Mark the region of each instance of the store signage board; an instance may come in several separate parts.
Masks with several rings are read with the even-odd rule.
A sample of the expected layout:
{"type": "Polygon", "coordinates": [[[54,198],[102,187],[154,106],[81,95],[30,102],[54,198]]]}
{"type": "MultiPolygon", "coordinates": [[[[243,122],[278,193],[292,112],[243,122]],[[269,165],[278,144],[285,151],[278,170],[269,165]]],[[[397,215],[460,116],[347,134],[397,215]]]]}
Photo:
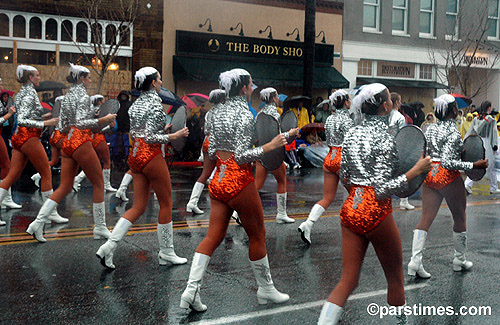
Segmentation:
{"type": "MultiPolygon", "coordinates": [[[[176,30],[176,55],[197,55],[205,57],[224,58],[236,58],[252,60],[257,60],[302,62],[304,58],[304,43],[291,41],[276,40],[265,38],[244,37],[238,36],[184,31],[176,30]]],[[[324,65],[329,66],[333,65],[334,51],[334,46],[329,44],[315,44],[315,65],[324,65]]]]}
{"type": "Polygon", "coordinates": [[[415,64],[395,62],[379,61],[377,63],[377,76],[384,77],[398,78],[402,78],[415,79],[415,64]]]}

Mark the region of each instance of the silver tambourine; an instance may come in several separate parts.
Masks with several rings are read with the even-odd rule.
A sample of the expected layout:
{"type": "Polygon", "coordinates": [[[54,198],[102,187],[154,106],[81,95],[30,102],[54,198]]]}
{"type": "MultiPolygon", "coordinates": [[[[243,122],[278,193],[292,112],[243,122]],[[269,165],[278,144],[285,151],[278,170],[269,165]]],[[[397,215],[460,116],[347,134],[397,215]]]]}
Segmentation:
{"type": "MultiPolygon", "coordinates": [[[[280,133],[278,122],[271,116],[266,114],[258,114],[255,125],[255,134],[259,147],[269,142],[280,133]]],[[[282,164],[284,160],[285,156],[285,151],[284,147],[281,147],[272,151],[265,153],[263,158],[261,160],[262,165],[269,170],[275,170],[279,168],[282,164]]]]}
{"type": "MultiPolygon", "coordinates": [[[[463,144],[464,150],[462,153],[462,160],[468,162],[474,162],[480,160],[485,159],[485,149],[481,137],[475,134],[471,134],[465,139],[463,144]]],[[[474,181],[478,181],[482,179],[486,173],[486,169],[473,169],[464,172],[470,179],[474,181]]],[[[489,163],[494,163],[493,161],[489,163]]]]}
{"type": "MultiPolygon", "coordinates": [[[[186,127],[186,109],[183,105],[177,109],[177,110],[174,115],[171,122],[172,126],[171,129],[171,133],[174,133],[186,127]]],[[[186,143],[187,138],[185,137],[180,137],[179,139],[173,140],[170,141],[174,149],[179,152],[183,149],[186,143]]]]}
{"type": "MultiPolygon", "coordinates": [[[[280,125],[281,123],[281,130],[282,132],[286,132],[290,131],[290,130],[298,127],[298,121],[296,116],[294,112],[290,110],[282,115],[281,118],[280,125]]],[[[288,139],[288,144],[292,143],[296,138],[295,136],[290,136],[288,139]]]]}
{"type": "MultiPolygon", "coordinates": [[[[399,130],[395,137],[395,144],[397,149],[399,162],[398,169],[398,174],[404,174],[410,170],[415,165],[422,155],[426,153],[427,145],[426,139],[422,131],[419,127],[412,125],[407,125],[399,130]]],[[[399,198],[404,198],[408,197],[417,191],[421,186],[427,176],[427,173],[423,173],[408,182],[408,190],[396,194],[399,198]]]]}

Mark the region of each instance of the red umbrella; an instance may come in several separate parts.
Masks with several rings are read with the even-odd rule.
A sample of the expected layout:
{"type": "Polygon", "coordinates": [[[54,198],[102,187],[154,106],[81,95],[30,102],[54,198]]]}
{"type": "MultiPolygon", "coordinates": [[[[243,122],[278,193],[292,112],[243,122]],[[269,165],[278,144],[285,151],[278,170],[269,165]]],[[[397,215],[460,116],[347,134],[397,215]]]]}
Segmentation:
{"type": "Polygon", "coordinates": [[[186,108],[189,109],[195,108],[203,105],[208,101],[209,97],[205,95],[198,93],[194,93],[186,95],[181,99],[187,104],[186,108]]]}
{"type": "Polygon", "coordinates": [[[49,104],[45,102],[41,102],[41,106],[46,109],[50,111],[52,110],[52,108],[49,104]]]}
{"type": "Polygon", "coordinates": [[[9,90],[2,89],[1,91],[0,89],[0,95],[1,93],[5,93],[9,94],[10,97],[13,97],[14,96],[14,92],[9,90]]]}
{"type": "Polygon", "coordinates": [[[319,132],[324,131],[325,131],[325,128],[324,123],[309,123],[301,128],[301,132],[304,133],[309,133],[313,131],[319,132]]]}

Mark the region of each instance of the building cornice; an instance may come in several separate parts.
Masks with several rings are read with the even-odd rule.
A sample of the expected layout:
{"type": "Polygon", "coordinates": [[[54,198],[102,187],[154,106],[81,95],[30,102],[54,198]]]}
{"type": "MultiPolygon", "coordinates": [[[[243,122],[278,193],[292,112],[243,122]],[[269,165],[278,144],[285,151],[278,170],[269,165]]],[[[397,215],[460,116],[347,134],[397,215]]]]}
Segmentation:
{"type": "MultiPolygon", "coordinates": [[[[258,5],[278,7],[292,9],[305,10],[305,0],[223,0],[226,1],[253,4],[258,5]]],[[[316,12],[336,14],[343,15],[343,8],[344,4],[338,1],[316,0],[316,12]]]]}

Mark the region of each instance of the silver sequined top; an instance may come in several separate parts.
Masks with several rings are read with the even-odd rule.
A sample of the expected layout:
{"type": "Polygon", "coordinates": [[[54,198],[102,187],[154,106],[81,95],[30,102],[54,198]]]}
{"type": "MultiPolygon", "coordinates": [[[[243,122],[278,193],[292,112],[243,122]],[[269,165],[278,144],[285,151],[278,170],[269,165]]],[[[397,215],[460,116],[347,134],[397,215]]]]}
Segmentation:
{"type": "Polygon", "coordinates": [[[254,121],[252,113],[249,111],[247,102],[245,97],[241,96],[235,96],[228,99],[225,104],[222,104],[213,115],[212,132],[210,135],[209,152],[210,159],[216,160],[216,151],[224,151],[233,152],[236,163],[240,165],[248,163],[262,158],[264,153],[262,147],[253,148],[254,138],[254,121]]]}
{"type": "Polygon", "coordinates": [[[396,149],[393,137],[388,133],[387,116],[379,116],[365,115],[365,119],[361,124],[349,130],[345,136],[343,144],[340,174],[340,178],[346,186],[353,185],[369,186],[374,188],[377,199],[381,200],[387,198],[408,188],[408,182],[406,176],[397,174],[398,158],[396,149]]]}
{"type": "Polygon", "coordinates": [[[341,147],[344,140],[345,135],[354,125],[354,121],[350,118],[348,109],[337,109],[333,114],[328,117],[325,123],[326,142],[328,146],[332,146],[341,147]]]}
{"type": "Polygon", "coordinates": [[[433,161],[440,161],[443,168],[450,170],[471,170],[473,167],[473,163],[461,161],[461,153],[463,150],[463,143],[459,132],[456,127],[456,122],[452,119],[445,119],[447,120],[437,122],[429,125],[426,130],[425,134],[428,146],[428,154],[433,161]]]}
{"type": "Polygon", "coordinates": [[[208,136],[211,132],[212,127],[213,123],[213,118],[215,115],[215,113],[220,106],[224,104],[220,103],[218,103],[213,106],[212,109],[207,112],[205,116],[205,121],[204,132],[205,136],[208,136]]]}
{"type": "Polygon", "coordinates": [[[133,103],[129,110],[130,122],[130,133],[133,138],[143,138],[146,143],[169,143],[169,135],[165,133],[165,128],[167,119],[167,115],[163,109],[160,98],[156,91],[151,90],[142,93],[138,99],[133,103]]]}
{"type": "Polygon", "coordinates": [[[90,99],[85,88],[82,83],[71,86],[68,92],[65,96],[61,104],[61,109],[58,128],[62,133],[68,133],[71,127],[73,126],[83,130],[92,128],[98,126],[98,121],[94,114],[94,111],[91,107],[90,99]]]}
{"type": "Polygon", "coordinates": [[[42,120],[43,110],[36,91],[33,84],[23,84],[20,90],[15,97],[15,105],[17,112],[17,120],[18,126],[33,128],[43,129],[44,123],[42,120]]]}

